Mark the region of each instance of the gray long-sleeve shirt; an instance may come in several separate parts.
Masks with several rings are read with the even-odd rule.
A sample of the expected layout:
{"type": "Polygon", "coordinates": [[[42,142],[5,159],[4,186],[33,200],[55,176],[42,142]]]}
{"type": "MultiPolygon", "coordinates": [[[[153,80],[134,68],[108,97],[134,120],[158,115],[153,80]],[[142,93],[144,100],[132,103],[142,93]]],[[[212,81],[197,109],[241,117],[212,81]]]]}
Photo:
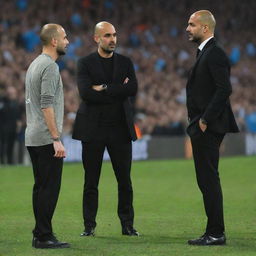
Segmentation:
{"type": "Polygon", "coordinates": [[[26,104],[26,113],[27,125],[25,133],[25,146],[40,146],[53,143],[52,137],[46,124],[42,110],[44,108],[52,107],[54,109],[56,125],[59,133],[61,134],[63,124],[64,106],[63,85],[58,66],[50,56],[46,54],[41,54],[31,63],[26,74],[25,90],[26,104]]]}

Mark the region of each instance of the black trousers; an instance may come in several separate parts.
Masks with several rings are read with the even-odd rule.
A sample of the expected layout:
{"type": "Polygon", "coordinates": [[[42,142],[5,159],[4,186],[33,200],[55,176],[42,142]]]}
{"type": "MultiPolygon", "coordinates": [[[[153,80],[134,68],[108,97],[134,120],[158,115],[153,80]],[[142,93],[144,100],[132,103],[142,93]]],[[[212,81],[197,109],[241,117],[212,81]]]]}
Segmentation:
{"type": "Polygon", "coordinates": [[[223,209],[223,199],[221,186],[218,169],[219,157],[219,149],[222,141],[224,137],[224,134],[219,134],[206,130],[205,132],[195,138],[191,138],[193,153],[197,182],[203,196],[204,205],[207,218],[206,234],[214,236],[219,236],[223,234],[225,230],[224,224],[223,209]]]}
{"type": "Polygon", "coordinates": [[[13,153],[14,155],[14,146],[16,138],[16,130],[9,129],[8,132],[5,128],[5,130],[0,131],[0,163],[3,164],[14,164],[13,153]]]}
{"type": "Polygon", "coordinates": [[[61,180],[63,163],[63,158],[53,158],[54,152],[53,144],[48,145],[33,147],[27,147],[32,162],[34,178],[33,194],[32,198],[34,215],[35,219],[35,227],[33,233],[35,237],[42,241],[47,240],[52,236],[52,224],[51,222],[58,198],[61,184],[61,180]]]}
{"type": "Polygon", "coordinates": [[[97,135],[91,142],[82,142],[82,154],[83,164],[85,172],[84,181],[83,204],[83,215],[85,228],[92,228],[96,227],[96,218],[98,206],[98,187],[102,164],[104,151],[107,148],[118,185],[118,214],[122,226],[129,225],[133,225],[134,216],[133,201],[133,193],[132,184],[130,176],[132,156],[132,145],[126,127],[121,126],[117,127],[102,127],[98,128],[97,135]]]}

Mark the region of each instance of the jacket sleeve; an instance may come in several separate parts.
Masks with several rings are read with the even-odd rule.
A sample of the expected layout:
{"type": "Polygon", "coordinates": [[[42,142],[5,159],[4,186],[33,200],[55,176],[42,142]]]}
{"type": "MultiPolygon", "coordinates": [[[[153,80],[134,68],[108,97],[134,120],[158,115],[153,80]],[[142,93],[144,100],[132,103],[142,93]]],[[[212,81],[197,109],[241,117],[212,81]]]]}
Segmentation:
{"type": "Polygon", "coordinates": [[[106,95],[106,91],[97,91],[92,88],[93,85],[92,80],[88,71],[88,69],[86,63],[84,59],[79,59],[78,63],[77,64],[77,82],[78,86],[79,94],[83,101],[90,103],[105,104],[111,103],[113,100],[110,96],[106,95]]]}
{"type": "Polygon", "coordinates": [[[219,48],[217,48],[216,51],[212,51],[209,56],[208,65],[210,72],[211,80],[212,78],[216,87],[215,92],[204,113],[202,117],[208,122],[211,122],[218,118],[219,116],[224,110],[226,106],[229,101],[229,97],[232,93],[232,89],[230,81],[230,66],[229,61],[225,53],[219,48]]]}
{"type": "Polygon", "coordinates": [[[127,74],[125,75],[125,79],[126,77],[129,79],[128,83],[124,84],[122,80],[122,82],[118,84],[116,83],[108,84],[108,89],[106,90],[106,94],[113,97],[128,97],[135,96],[137,92],[138,86],[137,79],[135,73],[134,67],[132,61],[128,58],[127,57],[128,66],[127,70],[127,74]]]}

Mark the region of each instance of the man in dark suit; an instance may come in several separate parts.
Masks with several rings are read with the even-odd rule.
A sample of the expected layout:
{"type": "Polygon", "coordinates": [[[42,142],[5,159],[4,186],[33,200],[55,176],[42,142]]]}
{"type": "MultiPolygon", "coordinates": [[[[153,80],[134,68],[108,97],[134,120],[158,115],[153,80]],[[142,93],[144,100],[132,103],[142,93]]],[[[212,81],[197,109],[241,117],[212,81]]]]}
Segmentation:
{"type": "Polygon", "coordinates": [[[230,67],[229,60],[224,51],[218,46],[214,37],[215,21],[214,16],[208,10],[202,10],[194,13],[190,17],[186,31],[188,32],[189,40],[198,44],[198,52],[196,61],[191,71],[187,84],[187,104],[189,123],[187,131],[191,139],[195,167],[197,180],[198,185],[203,195],[203,199],[207,218],[207,224],[205,234],[199,238],[187,241],[191,245],[222,245],[226,243],[223,213],[223,202],[222,193],[218,169],[219,155],[219,149],[225,134],[229,132],[238,132],[238,128],[230,105],[229,97],[232,91],[230,80],[230,67]]]}
{"type": "Polygon", "coordinates": [[[123,235],[138,236],[139,234],[133,227],[134,216],[133,201],[133,193],[132,184],[130,176],[132,157],[132,146],[131,141],[137,139],[134,127],[130,98],[135,95],[137,91],[137,81],[132,63],[130,59],[114,52],[116,45],[116,32],[114,26],[107,22],[101,22],[96,25],[94,39],[98,45],[98,51],[80,59],[77,66],[77,80],[79,92],[82,101],[76,116],[73,133],[73,138],[82,141],[82,156],[85,173],[83,201],[83,214],[85,230],[80,236],[93,236],[96,225],[96,217],[98,206],[98,186],[102,163],[104,150],[107,148],[118,184],[118,213],[121,223],[123,235]]]}

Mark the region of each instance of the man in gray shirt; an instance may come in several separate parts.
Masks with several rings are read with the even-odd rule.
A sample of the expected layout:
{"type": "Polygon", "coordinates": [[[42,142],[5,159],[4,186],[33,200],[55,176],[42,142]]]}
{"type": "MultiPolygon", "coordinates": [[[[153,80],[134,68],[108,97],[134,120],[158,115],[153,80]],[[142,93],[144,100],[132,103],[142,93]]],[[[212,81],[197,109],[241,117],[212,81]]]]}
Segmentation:
{"type": "Polygon", "coordinates": [[[60,55],[64,55],[68,44],[69,43],[64,29],[59,24],[46,24],[42,29],[40,35],[43,47],[42,54],[37,57],[29,66],[26,76],[25,95],[26,93],[26,108],[27,126],[25,134],[25,143],[29,152],[33,168],[34,177],[33,196],[33,207],[35,219],[35,226],[33,230],[33,235],[32,246],[35,248],[67,248],[71,246],[67,243],[58,241],[53,234],[52,226],[51,222],[58,198],[60,189],[63,163],[63,159],[66,155],[64,147],[60,139],[62,129],[64,108],[63,85],[58,66],[55,62],[60,55]]]}

